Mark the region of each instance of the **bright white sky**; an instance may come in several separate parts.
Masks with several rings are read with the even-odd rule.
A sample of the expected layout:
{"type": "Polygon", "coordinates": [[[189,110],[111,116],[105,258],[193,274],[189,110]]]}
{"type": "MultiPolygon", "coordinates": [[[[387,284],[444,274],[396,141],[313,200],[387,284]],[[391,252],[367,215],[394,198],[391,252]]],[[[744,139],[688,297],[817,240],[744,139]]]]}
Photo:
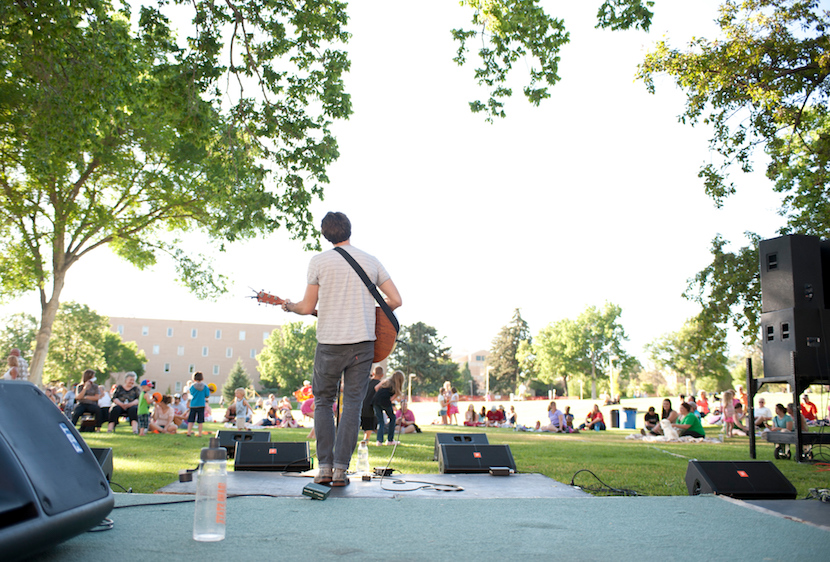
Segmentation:
{"type": "MultiPolygon", "coordinates": [[[[637,65],[653,42],[665,36],[680,47],[693,35],[715,37],[716,0],[659,1],[651,34],[594,30],[595,15],[599,2],[542,2],[551,14],[564,18],[572,39],[563,50],[559,83],[539,109],[529,106],[520,95],[522,81],[511,84],[519,95],[507,105],[508,118],[491,125],[469,112],[467,102],[487,95],[475,89],[471,68],[458,68],[452,60],[456,49],[449,30],[466,24],[470,14],[453,0],[402,2],[363,0],[349,4],[352,70],[346,79],[353,98],[355,115],[335,128],[342,152],[331,171],[325,201],[312,206],[317,223],[328,210],[345,211],[353,223],[353,244],[377,256],[389,270],[405,301],[398,314],[403,325],[420,321],[435,327],[455,353],[487,348],[518,307],[534,335],[550,322],[575,317],[587,307],[610,301],[622,306],[629,352],[645,359],[641,347],[662,334],[679,329],[697,308],[681,296],[690,277],[710,263],[709,244],[716,234],[740,244],[747,229],[770,238],[783,221],[775,212],[779,202],[762,173],[735,176],[739,191],[719,210],[706,195],[696,172],[710,157],[707,130],[678,124],[685,97],[665,78],[653,96],[634,77],[637,65]]],[[[300,318],[246,299],[252,287],[297,300],[303,295],[308,254],[279,231],[268,238],[234,246],[226,254],[215,256],[215,267],[234,280],[231,292],[216,303],[199,301],[174,281],[170,263],[141,273],[103,250],[89,255],[70,271],[62,301],[81,301],[104,315],[235,322],[282,323],[300,318]]],[[[4,313],[25,311],[39,316],[39,302],[34,294],[2,308],[4,313]]]]}

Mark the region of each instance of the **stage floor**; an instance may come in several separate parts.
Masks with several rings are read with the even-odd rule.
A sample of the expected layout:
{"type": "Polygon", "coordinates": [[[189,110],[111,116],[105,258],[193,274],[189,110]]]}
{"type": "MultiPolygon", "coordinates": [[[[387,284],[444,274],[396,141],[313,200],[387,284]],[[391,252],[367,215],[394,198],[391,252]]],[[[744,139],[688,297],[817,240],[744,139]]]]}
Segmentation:
{"type": "MultiPolygon", "coordinates": [[[[353,475],[348,486],[331,489],[329,498],[394,498],[404,495],[408,497],[451,499],[496,499],[593,497],[583,491],[561,483],[540,474],[516,474],[500,477],[487,474],[423,474],[419,475],[397,475],[381,478],[376,476],[368,483],[353,475]]],[[[304,486],[312,481],[316,470],[303,473],[254,472],[228,472],[228,495],[265,495],[281,497],[305,497],[302,493],[304,486]]],[[[195,494],[195,482],[176,482],[158,490],[159,494],[195,494]]]]}

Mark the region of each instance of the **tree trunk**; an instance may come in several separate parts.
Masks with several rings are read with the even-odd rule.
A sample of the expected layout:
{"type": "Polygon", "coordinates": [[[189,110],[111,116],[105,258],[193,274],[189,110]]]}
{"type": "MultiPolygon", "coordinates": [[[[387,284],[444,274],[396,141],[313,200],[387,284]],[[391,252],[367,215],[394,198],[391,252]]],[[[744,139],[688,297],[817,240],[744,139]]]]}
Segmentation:
{"type": "Polygon", "coordinates": [[[591,365],[592,369],[591,376],[591,400],[597,400],[596,387],[596,364],[593,360],[591,365]]]}
{"type": "Polygon", "coordinates": [[[45,293],[41,289],[41,300],[42,312],[39,330],[36,336],[36,347],[30,365],[30,370],[29,381],[38,386],[42,385],[43,369],[49,346],[49,341],[51,337],[53,324],[59,308],[59,298],[63,288],[65,279],[65,271],[56,271],[55,273],[52,294],[49,301],[45,301],[45,293]]]}

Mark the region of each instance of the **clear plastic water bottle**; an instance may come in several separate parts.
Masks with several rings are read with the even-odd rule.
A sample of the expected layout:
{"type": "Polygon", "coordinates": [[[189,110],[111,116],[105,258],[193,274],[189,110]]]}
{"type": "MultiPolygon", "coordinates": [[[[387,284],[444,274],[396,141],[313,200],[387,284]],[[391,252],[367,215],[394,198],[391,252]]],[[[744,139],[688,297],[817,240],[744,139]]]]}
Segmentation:
{"type": "Polygon", "coordinates": [[[369,457],[367,441],[363,439],[358,446],[357,463],[357,472],[361,474],[369,474],[369,457]]]}
{"type": "Polygon", "coordinates": [[[207,542],[224,540],[225,536],[226,522],[227,476],[227,452],[224,447],[220,447],[216,438],[211,438],[210,447],[201,449],[201,461],[196,476],[196,496],[193,535],[194,540],[207,542]]]}

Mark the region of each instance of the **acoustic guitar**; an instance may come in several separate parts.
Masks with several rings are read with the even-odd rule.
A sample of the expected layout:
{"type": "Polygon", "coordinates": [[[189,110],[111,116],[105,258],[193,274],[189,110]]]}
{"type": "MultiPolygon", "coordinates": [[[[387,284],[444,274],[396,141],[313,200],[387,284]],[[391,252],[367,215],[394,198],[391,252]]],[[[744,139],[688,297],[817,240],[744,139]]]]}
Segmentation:
{"type": "MultiPolygon", "coordinates": [[[[375,330],[376,339],[374,346],[374,354],[373,363],[379,363],[388,357],[394,349],[396,344],[397,332],[388,317],[380,307],[376,305],[375,310],[376,321],[375,330]]],[[[260,303],[277,306],[281,306],[286,300],[262,291],[258,291],[254,297],[260,303]]],[[[312,314],[317,317],[316,309],[312,314]]]]}

